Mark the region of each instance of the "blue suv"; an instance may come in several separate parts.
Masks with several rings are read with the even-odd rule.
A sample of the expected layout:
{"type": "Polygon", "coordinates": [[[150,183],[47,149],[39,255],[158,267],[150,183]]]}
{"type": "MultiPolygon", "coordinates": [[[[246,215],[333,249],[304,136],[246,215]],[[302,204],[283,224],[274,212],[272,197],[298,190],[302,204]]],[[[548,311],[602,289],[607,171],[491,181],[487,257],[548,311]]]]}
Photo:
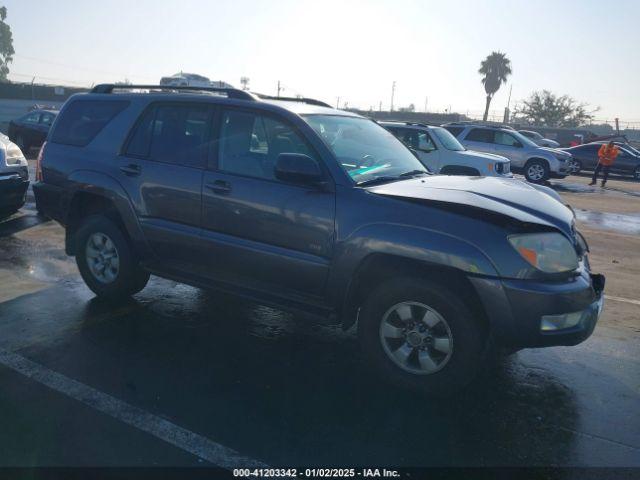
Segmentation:
{"type": "Polygon", "coordinates": [[[113,299],[131,295],[143,289],[151,273],[197,286],[223,290],[284,309],[304,312],[306,318],[356,328],[368,364],[394,384],[435,395],[447,395],[469,383],[493,346],[519,348],[578,344],[591,335],[602,308],[604,277],[590,274],[586,241],[575,229],[574,215],[550,189],[508,178],[431,176],[407,147],[374,121],[310,99],[287,99],[267,97],[233,89],[100,85],[90,93],[74,95],[63,107],[50,132],[38,168],[40,180],[33,187],[40,209],[66,227],[66,253],[74,255],[83,280],[97,296],[113,299]]]}

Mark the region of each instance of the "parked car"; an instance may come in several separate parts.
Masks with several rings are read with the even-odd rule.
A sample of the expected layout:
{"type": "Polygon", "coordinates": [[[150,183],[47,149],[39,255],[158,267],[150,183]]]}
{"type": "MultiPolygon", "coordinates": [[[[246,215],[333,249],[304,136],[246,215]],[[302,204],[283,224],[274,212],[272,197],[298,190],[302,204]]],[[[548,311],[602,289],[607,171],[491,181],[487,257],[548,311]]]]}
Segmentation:
{"type": "Polygon", "coordinates": [[[449,175],[494,176],[511,176],[509,159],[496,155],[467,150],[451,133],[442,127],[403,122],[380,122],[378,123],[391,132],[416,154],[423,165],[427,167],[431,172],[449,175]]]}
{"type": "MultiPolygon", "coordinates": [[[[572,168],[574,173],[578,173],[583,170],[594,170],[598,162],[598,152],[603,143],[590,143],[573,147],[562,149],[573,155],[572,168]]],[[[618,144],[620,152],[610,169],[610,172],[625,175],[632,175],[636,180],[640,181],[640,155],[636,154],[636,150],[625,144],[618,144]]]]}
{"type": "Polygon", "coordinates": [[[570,174],[570,166],[571,154],[562,151],[539,146],[510,127],[463,123],[463,124],[450,123],[443,126],[453,134],[463,145],[471,150],[497,154],[508,158],[511,162],[511,170],[515,172],[523,172],[525,177],[529,182],[540,183],[550,178],[563,178],[570,174]]]}
{"type": "Polygon", "coordinates": [[[26,198],[26,194],[29,184],[29,178],[27,162],[19,147],[9,140],[7,136],[0,134],[0,218],[6,217],[14,213],[24,205],[26,198]]]}
{"type": "Polygon", "coordinates": [[[50,128],[58,113],[56,110],[48,110],[38,109],[30,112],[17,119],[12,120],[9,124],[8,133],[9,138],[18,145],[26,155],[32,147],[41,147],[46,138],[50,128]]]}
{"type": "Polygon", "coordinates": [[[574,213],[547,193],[548,189],[509,178],[430,175],[419,161],[396,137],[373,121],[313,100],[283,101],[264,99],[242,90],[214,89],[215,95],[168,93],[112,93],[114,85],[100,85],[90,93],[74,95],[66,102],[44,148],[39,169],[43,178],[33,188],[45,213],[66,227],[65,252],[74,256],[83,279],[96,295],[111,299],[129,296],[143,289],[151,273],[198,286],[219,289],[349,328],[355,324],[369,366],[377,370],[381,379],[430,394],[449,394],[469,383],[493,344],[513,348],[576,345],[591,335],[602,308],[604,277],[590,273],[586,241],[576,230],[574,213]]]}
{"type": "Polygon", "coordinates": [[[559,143],[553,140],[544,137],[539,133],[534,131],[526,130],[519,130],[519,133],[531,140],[539,146],[545,147],[556,148],[560,147],[559,143]]]}

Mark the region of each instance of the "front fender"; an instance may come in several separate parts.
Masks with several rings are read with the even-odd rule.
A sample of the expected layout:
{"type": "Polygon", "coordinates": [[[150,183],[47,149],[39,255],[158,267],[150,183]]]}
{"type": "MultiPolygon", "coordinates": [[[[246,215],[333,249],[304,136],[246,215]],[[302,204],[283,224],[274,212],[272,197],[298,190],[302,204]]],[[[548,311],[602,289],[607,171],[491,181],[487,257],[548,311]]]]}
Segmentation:
{"type": "Polygon", "coordinates": [[[341,309],[348,294],[350,283],[358,268],[367,257],[374,254],[384,254],[414,261],[419,264],[451,268],[474,275],[497,277],[498,273],[496,267],[482,250],[471,242],[442,232],[407,225],[383,223],[366,225],[355,231],[337,246],[335,260],[330,274],[328,296],[332,304],[341,309]]]}

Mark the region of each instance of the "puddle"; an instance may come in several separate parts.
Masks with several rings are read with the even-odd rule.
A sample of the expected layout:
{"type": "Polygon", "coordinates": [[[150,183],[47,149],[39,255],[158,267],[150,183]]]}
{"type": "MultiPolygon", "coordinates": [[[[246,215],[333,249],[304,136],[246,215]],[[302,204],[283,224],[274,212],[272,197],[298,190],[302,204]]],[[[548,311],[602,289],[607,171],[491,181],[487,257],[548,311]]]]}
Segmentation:
{"type": "Polygon", "coordinates": [[[619,214],[586,210],[580,209],[575,210],[577,219],[593,227],[601,229],[610,230],[626,234],[633,234],[640,235],[640,214],[619,214]]]}
{"type": "Polygon", "coordinates": [[[571,193],[587,193],[604,194],[608,192],[613,192],[622,193],[622,194],[636,197],[640,197],[640,192],[623,189],[609,186],[602,188],[599,183],[593,187],[585,184],[564,182],[551,182],[551,187],[557,191],[571,193]]]}

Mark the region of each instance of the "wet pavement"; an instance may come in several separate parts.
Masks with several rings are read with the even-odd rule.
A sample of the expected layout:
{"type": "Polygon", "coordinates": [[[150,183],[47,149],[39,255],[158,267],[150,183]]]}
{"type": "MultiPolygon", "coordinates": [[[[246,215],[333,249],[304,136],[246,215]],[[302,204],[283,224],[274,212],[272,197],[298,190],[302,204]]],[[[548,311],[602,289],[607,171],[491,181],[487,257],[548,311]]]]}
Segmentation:
{"type": "MultiPolygon", "coordinates": [[[[0,226],[0,352],[13,352],[48,369],[268,465],[523,466],[640,466],[640,322],[616,323],[617,314],[637,318],[637,305],[618,303],[606,312],[591,339],[578,346],[523,351],[492,363],[466,392],[451,400],[433,401],[387,387],[368,371],[360,357],[354,332],[308,324],[306,320],[274,309],[154,277],[145,289],[129,301],[114,305],[95,299],[79,278],[73,260],[64,256],[62,228],[37,216],[32,204],[0,226]]],[[[73,465],[113,466],[118,465],[204,465],[207,461],[49,388],[0,364],[0,466],[73,465]]],[[[591,212],[583,221],[609,228],[591,212]]]]}

